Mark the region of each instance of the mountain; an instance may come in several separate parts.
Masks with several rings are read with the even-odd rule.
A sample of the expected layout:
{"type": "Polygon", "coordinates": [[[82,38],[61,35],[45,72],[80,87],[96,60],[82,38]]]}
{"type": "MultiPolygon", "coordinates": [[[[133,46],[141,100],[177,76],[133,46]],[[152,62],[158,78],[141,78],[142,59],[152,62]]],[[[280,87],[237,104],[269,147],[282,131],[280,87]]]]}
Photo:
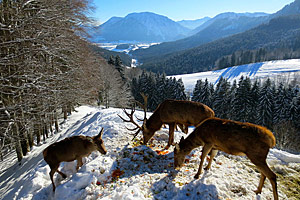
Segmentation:
{"type": "Polygon", "coordinates": [[[156,45],[152,46],[147,49],[141,49],[131,53],[136,57],[142,62],[146,62],[153,59],[153,57],[158,56],[164,55],[196,47],[209,42],[248,30],[268,21],[268,14],[262,13],[234,13],[222,13],[211,19],[210,19],[194,30],[195,34],[189,37],[179,40],[171,42],[166,42],[156,45]]]}
{"type": "MultiPolygon", "coordinates": [[[[289,58],[290,55],[284,55],[288,48],[291,52],[292,58],[296,58],[299,56],[300,46],[300,15],[294,15],[292,16],[285,16],[272,19],[268,24],[263,24],[257,27],[242,33],[214,41],[188,50],[158,57],[153,58],[151,62],[144,63],[141,67],[153,72],[164,72],[169,75],[192,73],[211,70],[211,69],[215,68],[217,60],[225,56],[240,52],[246,52],[252,50],[264,49],[264,51],[270,51],[275,54],[268,58],[271,60],[277,59],[276,54],[283,57],[284,59],[289,58]]],[[[261,52],[257,52],[257,57],[261,56],[261,52]]],[[[250,51],[248,56],[254,57],[253,56],[250,51]]],[[[265,56],[264,52],[263,56],[265,56]]]]}
{"type": "Polygon", "coordinates": [[[295,0],[295,1],[287,5],[283,8],[277,12],[272,15],[273,18],[280,16],[294,15],[299,14],[300,14],[300,0],[295,0]]]}
{"type": "Polygon", "coordinates": [[[208,17],[205,17],[200,19],[194,20],[184,20],[178,21],[176,22],[183,26],[192,30],[200,26],[212,18],[208,17]]]}
{"type": "MultiPolygon", "coordinates": [[[[236,27],[238,30],[240,26],[244,26],[245,24],[243,23],[249,23],[248,20],[251,21],[254,19],[256,19],[262,17],[265,19],[265,17],[270,15],[262,12],[250,13],[238,13],[230,12],[226,12],[217,15],[213,18],[204,23],[193,30],[193,33],[196,34],[205,29],[211,26],[218,24],[219,28],[224,29],[235,29],[236,27]]],[[[250,24],[251,28],[254,26],[250,24]]]]}
{"type": "Polygon", "coordinates": [[[159,42],[170,41],[182,38],[186,36],[190,31],[188,28],[184,27],[172,20],[164,16],[148,12],[144,12],[140,13],[132,13],[123,18],[117,17],[113,17],[103,24],[97,27],[95,32],[91,34],[92,36],[91,42],[98,42],[127,41],[150,42],[159,42]]]}

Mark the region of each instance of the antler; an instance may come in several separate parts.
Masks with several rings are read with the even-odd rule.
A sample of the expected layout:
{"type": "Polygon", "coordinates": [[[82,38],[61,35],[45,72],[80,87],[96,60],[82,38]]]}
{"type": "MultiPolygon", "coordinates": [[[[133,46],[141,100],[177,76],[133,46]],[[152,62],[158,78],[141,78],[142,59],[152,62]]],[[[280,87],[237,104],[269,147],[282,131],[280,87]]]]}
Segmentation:
{"type": "MultiPolygon", "coordinates": [[[[132,131],[136,131],[136,132],[133,139],[137,136],[140,131],[144,129],[136,123],[133,118],[133,115],[135,111],[135,106],[132,106],[131,111],[131,113],[128,113],[124,108],[123,111],[127,116],[130,119],[125,119],[119,115],[118,116],[125,122],[129,122],[133,123],[136,127],[134,128],[130,128],[126,127],[127,130],[132,131]]],[[[140,93],[143,98],[144,102],[144,104],[141,103],[137,101],[134,102],[137,104],[142,108],[143,108],[144,112],[144,119],[142,120],[136,117],[139,121],[143,121],[144,125],[143,123],[143,127],[146,122],[147,118],[146,119],[147,105],[147,101],[148,97],[143,93],[140,93]]]]}
{"type": "Polygon", "coordinates": [[[147,108],[148,96],[143,93],[140,93],[143,98],[144,102],[144,104],[140,103],[142,102],[135,101],[144,111],[144,119],[143,120],[136,118],[140,121],[144,121],[144,124],[147,119],[146,116],[147,108]]]}
{"type": "Polygon", "coordinates": [[[134,136],[133,140],[135,138],[142,129],[141,125],[140,127],[135,121],[134,122],[133,115],[135,111],[135,107],[132,107],[131,112],[132,113],[128,113],[124,108],[123,111],[127,116],[130,119],[125,119],[119,115],[118,116],[125,122],[129,122],[133,123],[136,127],[135,128],[131,128],[125,127],[130,131],[134,131],[138,130],[137,131],[134,135],[134,136]]]}

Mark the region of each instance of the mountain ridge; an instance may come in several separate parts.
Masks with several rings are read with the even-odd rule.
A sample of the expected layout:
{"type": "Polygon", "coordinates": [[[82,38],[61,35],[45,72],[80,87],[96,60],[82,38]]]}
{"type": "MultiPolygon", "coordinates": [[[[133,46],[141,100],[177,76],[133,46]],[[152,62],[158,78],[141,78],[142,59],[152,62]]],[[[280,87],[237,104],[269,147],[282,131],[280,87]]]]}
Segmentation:
{"type": "Polygon", "coordinates": [[[131,13],[122,18],[123,17],[113,17],[103,24],[97,27],[97,31],[94,33],[92,35],[91,41],[96,42],[126,41],[149,42],[156,42],[169,41],[179,39],[187,36],[190,30],[188,28],[184,27],[172,20],[165,16],[149,12],[143,12],[139,13],[131,13]]]}

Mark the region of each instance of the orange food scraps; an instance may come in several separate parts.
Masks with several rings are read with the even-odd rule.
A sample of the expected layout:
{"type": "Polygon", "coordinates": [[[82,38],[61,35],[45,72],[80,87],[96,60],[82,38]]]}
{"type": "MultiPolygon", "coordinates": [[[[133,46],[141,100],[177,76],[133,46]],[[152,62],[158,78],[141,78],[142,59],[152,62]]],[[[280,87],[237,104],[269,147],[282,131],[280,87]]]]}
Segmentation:
{"type": "Polygon", "coordinates": [[[164,151],[156,150],[156,153],[159,155],[165,155],[169,153],[169,151],[164,151]]]}
{"type": "Polygon", "coordinates": [[[113,178],[119,177],[125,173],[123,170],[117,169],[113,171],[111,177],[115,177],[113,178]]]}

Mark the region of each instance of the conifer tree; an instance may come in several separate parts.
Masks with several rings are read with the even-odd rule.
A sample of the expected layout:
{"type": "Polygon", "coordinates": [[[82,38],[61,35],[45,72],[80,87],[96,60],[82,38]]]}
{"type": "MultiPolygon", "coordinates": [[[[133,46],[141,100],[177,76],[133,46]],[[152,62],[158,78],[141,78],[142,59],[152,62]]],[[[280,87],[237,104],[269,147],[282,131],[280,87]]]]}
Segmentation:
{"type": "Polygon", "coordinates": [[[213,106],[216,116],[222,118],[228,118],[230,110],[230,101],[229,97],[230,97],[229,93],[230,89],[230,84],[227,80],[222,77],[221,78],[216,87],[215,95],[215,99],[214,106],[213,106]]]}
{"type": "Polygon", "coordinates": [[[251,82],[249,78],[247,77],[244,79],[243,75],[240,79],[238,86],[238,87],[236,90],[234,105],[234,112],[233,116],[235,120],[244,122],[248,121],[248,117],[250,112],[250,106],[251,108],[250,101],[251,101],[249,93],[251,89],[251,82]]]}
{"type": "Polygon", "coordinates": [[[263,126],[265,126],[269,128],[272,128],[274,112],[274,94],[275,92],[270,79],[268,78],[263,84],[260,94],[259,103],[258,109],[259,107],[259,116],[258,123],[263,126]]]}
{"type": "Polygon", "coordinates": [[[196,84],[193,90],[192,99],[191,99],[192,101],[201,102],[201,99],[200,98],[202,90],[203,84],[202,80],[200,79],[201,80],[197,80],[196,84]]]}
{"type": "Polygon", "coordinates": [[[250,93],[250,109],[249,116],[248,118],[249,122],[253,123],[257,123],[258,119],[258,110],[257,108],[259,104],[260,90],[260,82],[257,80],[256,79],[252,86],[250,93]]]}

